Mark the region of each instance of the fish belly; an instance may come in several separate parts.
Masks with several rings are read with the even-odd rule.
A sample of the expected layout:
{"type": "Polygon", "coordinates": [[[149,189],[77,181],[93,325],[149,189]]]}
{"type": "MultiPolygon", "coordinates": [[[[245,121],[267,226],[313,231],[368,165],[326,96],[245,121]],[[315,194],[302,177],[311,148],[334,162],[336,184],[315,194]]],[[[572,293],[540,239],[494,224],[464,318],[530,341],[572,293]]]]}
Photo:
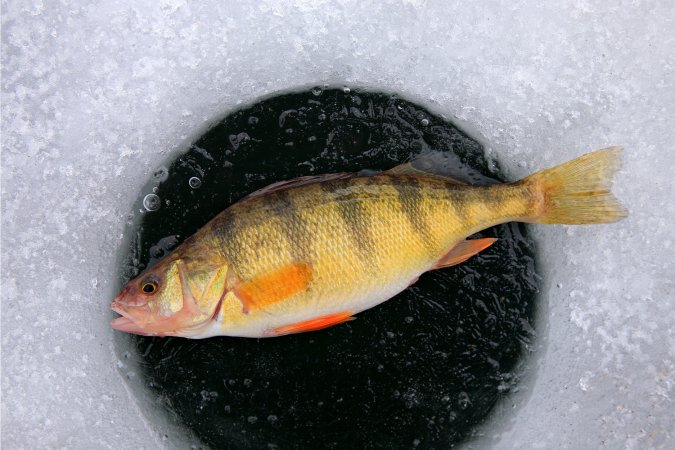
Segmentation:
{"type": "Polygon", "coordinates": [[[274,330],[288,325],[334,314],[348,312],[350,316],[371,308],[386,301],[406,289],[422,273],[421,271],[404,278],[400,278],[387,285],[376,286],[359,292],[354,289],[341,295],[321,295],[313,297],[300,295],[296,298],[288,300],[285,304],[247,315],[240,313],[243,317],[234,323],[225,316],[219,316],[201,338],[219,335],[246,337],[271,337],[275,336],[274,330]]]}

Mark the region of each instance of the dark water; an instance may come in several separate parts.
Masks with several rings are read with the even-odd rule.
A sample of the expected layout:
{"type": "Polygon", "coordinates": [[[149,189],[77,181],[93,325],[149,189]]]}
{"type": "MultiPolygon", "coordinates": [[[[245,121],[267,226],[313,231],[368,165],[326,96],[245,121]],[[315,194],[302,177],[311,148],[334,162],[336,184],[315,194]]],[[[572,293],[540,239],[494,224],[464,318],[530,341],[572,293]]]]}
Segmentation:
{"type": "MultiPolygon", "coordinates": [[[[131,348],[121,348],[141,361],[140,379],[157,401],[201,440],[195,446],[238,449],[285,448],[432,448],[443,449],[462,441],[515,386],[534,333],[532,328],[538,284],[533,244],[523,224],[507,224],[487,230],[480,235],[501,238],[491,249],[457,267],[424,274],[418,283],[388,302],[358,315],[355,321],[318,332],[262,340],[222,337],[199,341],[176,338],[131,337],[131,348]]],[[[172,162],[152,175],[134,207],[138,212],[146,195],[155,192],[161,205],[157,211],[142,213],[128,231],[133,238],[130,248],[123,248],[122,283],[161,257],[231,203],[272,182],[310,174],[390,168],[427,149],[451,151],[466,165],[459,169],[500,179],[499,171],[489,171],[481,146],[447,121],[397,96],[362,90],[317,89],[305,92],[289,93],[270,98],[230,114],[209,129],[172,162]]]]}

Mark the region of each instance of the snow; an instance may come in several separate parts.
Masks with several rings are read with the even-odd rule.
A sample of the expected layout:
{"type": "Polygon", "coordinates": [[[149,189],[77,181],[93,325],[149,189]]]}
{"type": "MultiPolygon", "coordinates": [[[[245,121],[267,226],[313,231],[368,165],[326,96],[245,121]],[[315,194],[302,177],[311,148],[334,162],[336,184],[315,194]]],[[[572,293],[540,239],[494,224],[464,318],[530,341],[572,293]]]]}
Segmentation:
{"type": "Polygon", "coordinates": [[[190,2],[178,0],[122,2],[32,1],[9,0],[2,3],[2,441],[5,447],[152,448],[171,446],[155,420],[125,385],[125,363],[114,353],[108,308],[116,278],[116,255],[131,203],[145,181],[175,148],[233,107],[284,89],[328,83],[396,91],[457,121],[485,143],[488,154],[500,162],[514,179],[597,148],[616,144],[625,146],[625,162],[614,189],[630,211],[630,218],[617,224],[587,227],[543,226],[535,228],[545,279],[534,371],[510,400],[499,406],[469,446],[504,448],[654,448],[673,444],[675,384],[673,194],[675,87],[675,8],[670,1],[571,2],[503,1],[326,1],[190,2]]]}

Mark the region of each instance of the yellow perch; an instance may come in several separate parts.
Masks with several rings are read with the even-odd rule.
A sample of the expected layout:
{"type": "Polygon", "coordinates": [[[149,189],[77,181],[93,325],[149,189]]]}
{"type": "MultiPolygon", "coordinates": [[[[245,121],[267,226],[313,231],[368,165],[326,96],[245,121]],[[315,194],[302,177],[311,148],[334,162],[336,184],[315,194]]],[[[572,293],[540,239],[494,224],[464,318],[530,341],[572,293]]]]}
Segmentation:
{"type": "Polygon", "coordinates": [[[484,186],[470,186],[445,177],[417,170],[410,163],[370,177],[345,173],[308,177],[274,184],[248,196],[222,212],[160,262],[129,282],[112,302],[112,309],[122,316],[112,321],[114,329],[143,335],[203,338],[219,335],[251,337],[269,337],[320,329],[352,319],[355,314],[388,300],[416,281],[424,272],[461,263],[493,243],[494,239],[465,239],[480,230],[505,222],[586,224],[612,222],[626,217],[626,211],[610,193],[611,179],[620,164],[620,148],[614,147],[593,152],[551,169],[541,171],[515,183],[484,186]]]}

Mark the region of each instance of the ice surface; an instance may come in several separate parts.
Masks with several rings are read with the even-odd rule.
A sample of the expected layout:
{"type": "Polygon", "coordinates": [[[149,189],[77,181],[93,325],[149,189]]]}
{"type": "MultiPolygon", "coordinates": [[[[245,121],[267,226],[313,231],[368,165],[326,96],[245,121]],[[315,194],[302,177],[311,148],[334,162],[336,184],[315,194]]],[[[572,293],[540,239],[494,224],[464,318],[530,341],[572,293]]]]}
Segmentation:
{"type": "Polygon", "coordinates": [[[624,167],[615,190],[632,215],[620,224],[588,227],[543,226],[536,228],[546,279],[535,373],[508,402],[501,405],[470,446],[506,448],[646,448],[672,445],[675,404],[675,330],[673,233],[675,218],[673,179],[675,92],[675,8],[672,1],[566,2],[515,1],[511,2],[381,1],[188,2],[179,0],[112,2],[52,2],[15,0],[2,3],[2,445],[7,447],[150,448],[167,446],[169,441],[128,391],[123,378],[125,364],[113,352],[108,306],[116,276],[115,257],[130,206],[143,184],[173,148],[230,108],[278,90],[325,83],[369,86],[401,93],[457,120],[484,142],[490,154],[507,167],[514,178],[596,148],[618,143],[626,147],[624,167]]]}

